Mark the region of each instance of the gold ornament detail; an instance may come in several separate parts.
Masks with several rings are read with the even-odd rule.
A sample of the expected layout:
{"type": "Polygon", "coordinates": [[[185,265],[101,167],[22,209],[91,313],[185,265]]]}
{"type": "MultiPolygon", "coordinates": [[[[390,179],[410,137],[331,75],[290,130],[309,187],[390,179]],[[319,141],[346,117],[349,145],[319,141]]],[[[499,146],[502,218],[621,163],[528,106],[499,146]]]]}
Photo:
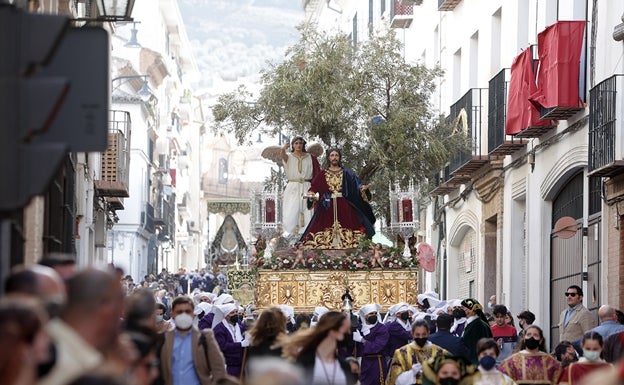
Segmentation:
{"type": "Polygon", "coordinates": [[[368,271],[325,271],[313,270],[268,271],[258,270],[255,285],[255,305],[258,310],[281,304],[287,304],[295,307],[295,312],[312,313],[315,306],[325,306],[332,310],[340,310],[343,304],[341,298],[347,287],[354,300],[352,304],[355,311],[367,303],[378,303],[382,305],[384,313],[392,305],[399,302],[405,302],[415,305],[417,301],[417,272],[408,270],[368,271]]]}

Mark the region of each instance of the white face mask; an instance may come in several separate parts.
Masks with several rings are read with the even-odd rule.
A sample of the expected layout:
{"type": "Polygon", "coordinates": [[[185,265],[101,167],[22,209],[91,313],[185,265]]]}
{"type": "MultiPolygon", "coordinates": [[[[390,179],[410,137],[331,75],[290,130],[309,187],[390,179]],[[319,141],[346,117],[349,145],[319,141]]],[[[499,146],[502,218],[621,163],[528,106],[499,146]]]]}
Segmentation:
{"type": "Polygon", "coordinates": [[[600,359],[600,356],[601,352],[599,351],[591,351],[583,350],[583,355],[587,360],[592,361],[596,361],[600,359]]]}
{"type": "Polygon", "coordinates": [[[190,315],[186,313],[181,313],[174,318],[174,322],[178,330],[187,330],[191,328],[193,323],[193,317],[190,315]]]}

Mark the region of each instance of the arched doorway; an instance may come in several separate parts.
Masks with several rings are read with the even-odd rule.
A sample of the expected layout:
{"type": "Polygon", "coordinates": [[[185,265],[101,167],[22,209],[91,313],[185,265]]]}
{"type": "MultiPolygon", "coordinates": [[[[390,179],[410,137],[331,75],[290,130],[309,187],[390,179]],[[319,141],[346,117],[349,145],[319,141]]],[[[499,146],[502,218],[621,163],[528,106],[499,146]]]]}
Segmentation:
{"type": "Polygon", "coordinates": [[[582,229],[583,223],[583,197],[584,179],[582,169],[570,178],[554,198],[552,207],[551,230],[560,218],[568,216],[577,220],[577,232],[570,238],[564,239],[551,232],[551,247],[550,270],[551,275],[550,292],[550,317],[551,329],[550,337],[551,349],[559,343],[559,322],[560,314],[566,306],[563,293],[572,284],[583,287],[583,233],[582,229]]]}

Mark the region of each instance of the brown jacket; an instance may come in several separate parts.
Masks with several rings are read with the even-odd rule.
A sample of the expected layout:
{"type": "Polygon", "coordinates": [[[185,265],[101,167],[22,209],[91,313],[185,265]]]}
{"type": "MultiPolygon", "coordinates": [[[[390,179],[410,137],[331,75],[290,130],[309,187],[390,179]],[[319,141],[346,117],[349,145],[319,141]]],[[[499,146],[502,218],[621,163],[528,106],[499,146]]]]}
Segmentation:
{"type": "MultiPolygon", "coordinates": [[[[195,369],[198,377],[202,385],[239,383],[236,379],[227,375],[223,356],[215,339],[212,330],[206,329],[201,332],[197,329],[193,327],[192,332],[192,353],[195,369]],[[206,343],[207,355],[203,346],[200,342],[200,333],[204,334],[206,343]]],[[[172,368],[172,355],[175,329],[165,333],[164,338],[164,342],[161,352],[161,367],[163,380],[165,385],[173,385],[172,368]]]]}
{"type": "Polygon", "coordinates": [[[560,315],[559,329],[560,333],[560,341],[574,342],[582,339],[584,333],[596,326],[596,319],[588,309],[581,304],[572,314],[567,325],[564,325],[564,321],[567,310],[567,308],[562,311],[560,315]]]}

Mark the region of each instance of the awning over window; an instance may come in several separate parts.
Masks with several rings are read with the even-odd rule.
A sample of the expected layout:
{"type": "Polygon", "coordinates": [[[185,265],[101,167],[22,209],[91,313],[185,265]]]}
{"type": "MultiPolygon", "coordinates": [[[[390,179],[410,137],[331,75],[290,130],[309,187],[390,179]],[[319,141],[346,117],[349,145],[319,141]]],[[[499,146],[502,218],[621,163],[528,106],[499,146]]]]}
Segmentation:
{"type": "Polygon", "coordinates": [[[515,135],[529,127],[546,126],[552,125],[550,120],[540,120],[540,115],[538,110],[529,100],[529,96],[537,91],[533,62],[533,55],[532,48],[530,46],[515,58],[511,67],[511,74],[509,86],[505,132],[508,135],[515,135]]]}
{"type": "Polygon", "coordinates": [[[537,90],[530,97],[531,102],[535,104],[537,108],[570,107],[577,107],[583,104],[579,97],[579,82],[580,60],[586,21],[559,21],[538,34],[538,45],[539,67],[537,75],[537,90]]]}

